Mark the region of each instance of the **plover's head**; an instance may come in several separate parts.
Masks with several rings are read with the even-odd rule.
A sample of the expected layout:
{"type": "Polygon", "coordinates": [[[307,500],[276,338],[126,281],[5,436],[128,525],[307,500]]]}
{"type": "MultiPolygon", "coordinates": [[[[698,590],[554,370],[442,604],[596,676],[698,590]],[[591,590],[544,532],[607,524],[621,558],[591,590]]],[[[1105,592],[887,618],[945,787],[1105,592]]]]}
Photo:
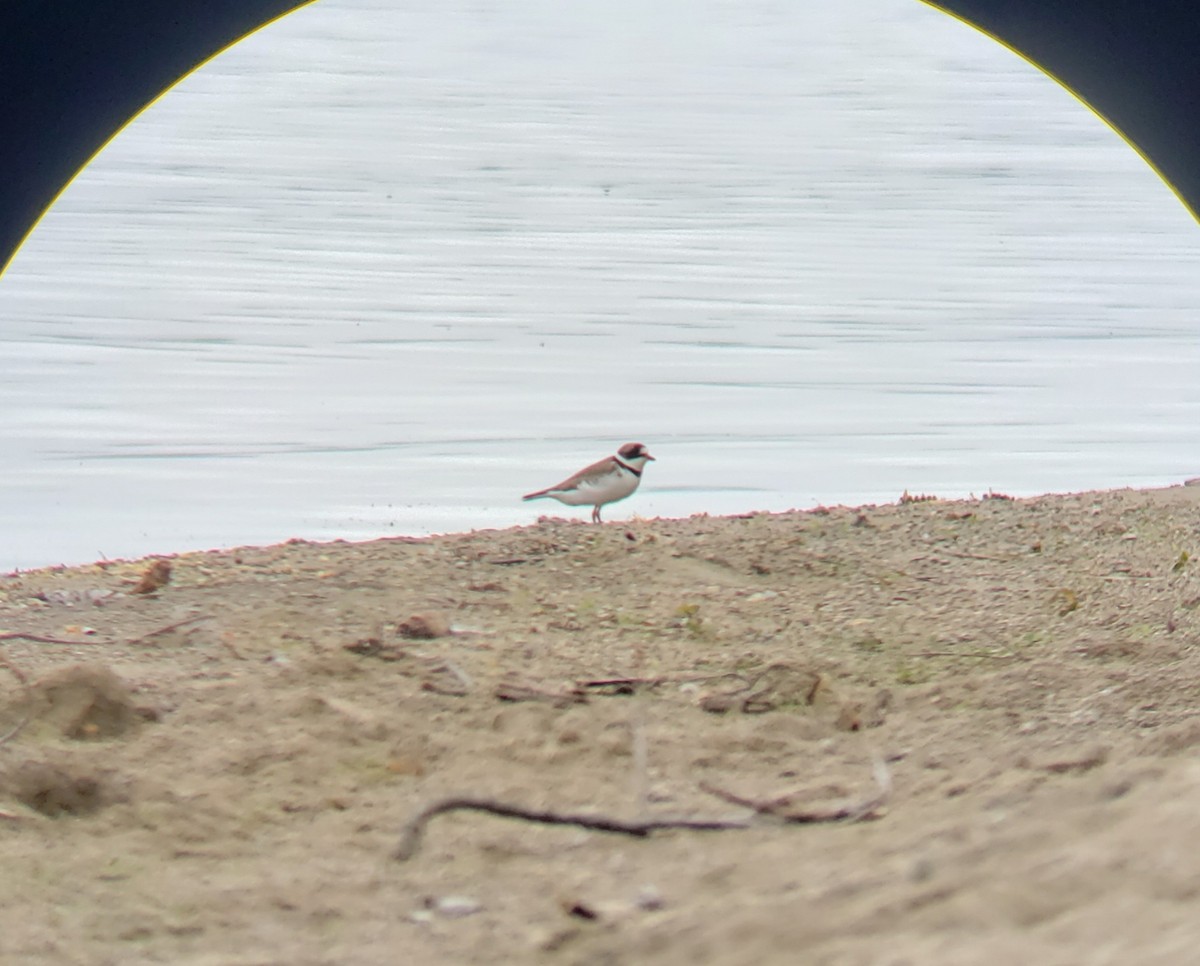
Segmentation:
{"type": "Polygon", "coordinates": [[[639,469],[647,462],[655,459],[642,443],[626,443],[618,451],[618,456],[622,461],[639,469]]]}

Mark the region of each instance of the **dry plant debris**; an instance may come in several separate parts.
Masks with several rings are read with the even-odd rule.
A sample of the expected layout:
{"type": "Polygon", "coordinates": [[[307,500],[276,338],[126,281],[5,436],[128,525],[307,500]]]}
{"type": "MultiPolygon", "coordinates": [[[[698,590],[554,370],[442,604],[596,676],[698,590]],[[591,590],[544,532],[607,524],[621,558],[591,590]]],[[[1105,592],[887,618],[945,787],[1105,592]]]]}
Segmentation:
{"type": "Polygon", "coordinates": [[[428,825],[437,816],[459,811],[470,811],[541,824],[565,826],[642,838],[659,831],[725,831],[744,830],[752,826],[755,816],[766,816],[785,824],[815,824],[846,821],[859,821],[875,817],[891,795],[891,777],[886,765],[878,760],[875,770],[877,793],[861,801],[831,809],[800,809],[793,806],[790,796],[779,796],[762,802],[702,783],[701,789],[726,801],[750,810],[754,814],[749,818],[720,818],[662,817],[639,820],[626,820],[598,814],[569,813],[551,809],[536,809],[489,799],[456,796],[443,799],[426,807],[413,816],[405,826],[391,857],[398,861],[407,861],[416,855],[428,825]]]}

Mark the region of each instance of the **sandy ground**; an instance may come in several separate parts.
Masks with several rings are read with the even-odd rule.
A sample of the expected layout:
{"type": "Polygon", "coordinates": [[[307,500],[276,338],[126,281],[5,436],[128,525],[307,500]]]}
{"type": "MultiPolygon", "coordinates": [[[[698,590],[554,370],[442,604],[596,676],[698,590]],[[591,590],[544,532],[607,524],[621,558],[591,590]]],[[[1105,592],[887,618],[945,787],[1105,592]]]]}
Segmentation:
{"type": "Polygon", "coordinates": [[[137,585],[150,560],[24,573],[0,577],[0,734],[26,723],[0,747],[0,951],[4,962],[88,964],[682,963],[1179,963],[1195,961],[1200,937],[1200,572],[1200,486],[890,506],[590,525],[547,518],[528,528],[415,540],[289,545],[174,556],[166,586],[137,585]],[[786,815],[820,815],[873,797],[885,777],[892,795],[864,819],[803,825],[760,813],[744,828],[631,836],[462,811],[434,818],[408,861],[393,858],[406,822],[423,806],[457,795],[618,820],[742,818],[756,814],[711,793],[721,789],[786,815]]]}

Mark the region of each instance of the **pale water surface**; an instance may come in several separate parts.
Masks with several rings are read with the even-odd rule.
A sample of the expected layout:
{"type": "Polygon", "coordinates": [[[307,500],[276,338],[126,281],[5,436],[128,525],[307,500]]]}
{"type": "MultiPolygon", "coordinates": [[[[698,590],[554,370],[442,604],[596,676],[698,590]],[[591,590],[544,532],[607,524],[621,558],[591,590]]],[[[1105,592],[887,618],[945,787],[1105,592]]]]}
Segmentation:
{"type": "Polygon", "coordinates": [[[144,113],[85,170],[36,230],[0,284],[0,569],[303,537],[354,538],[516,524],[561,507],[517,500],[634,438],[657,453],[641,492],[606,515],[673,515],[895,500],[904,489],[950,496],[1165,484],[1200,473],[1200,230],[1142,159],[1066,92],[1005,49],[915,0],[796,4],[764,0],[565,4],[548,0],[320,0],[219,56],[144,113]]]}

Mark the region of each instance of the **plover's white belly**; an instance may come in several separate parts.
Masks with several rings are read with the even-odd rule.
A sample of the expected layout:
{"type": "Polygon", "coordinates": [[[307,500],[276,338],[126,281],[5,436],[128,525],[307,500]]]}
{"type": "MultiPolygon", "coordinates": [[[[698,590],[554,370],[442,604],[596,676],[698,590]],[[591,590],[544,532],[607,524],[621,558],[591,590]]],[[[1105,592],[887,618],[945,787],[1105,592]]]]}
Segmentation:
{"type": "Polygon", "coordinates": [[[549,494],[564,504],[573,506],[586,505],[600,505],[614,502],[626,498],[636,490],[640,478],[631,473],[622,472],[607,475],[594,481],[590,480],[581,481],[574,489],[565,491],[553,491],[549,494]]]}

